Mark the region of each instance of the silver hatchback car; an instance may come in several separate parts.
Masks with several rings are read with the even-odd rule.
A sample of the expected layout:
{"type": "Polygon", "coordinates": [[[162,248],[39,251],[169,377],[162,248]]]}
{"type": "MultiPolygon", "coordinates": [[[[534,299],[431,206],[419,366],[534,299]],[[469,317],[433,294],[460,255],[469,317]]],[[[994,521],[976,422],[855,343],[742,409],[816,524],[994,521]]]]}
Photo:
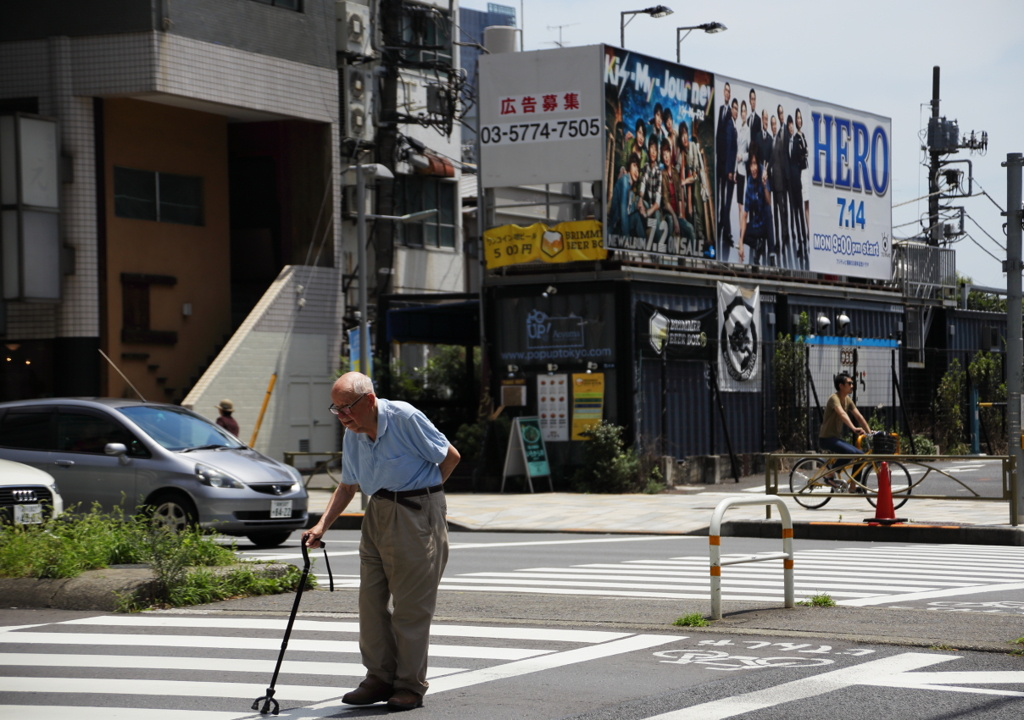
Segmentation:
{"type": "Polygon", "coordinates": [[[308,497],[299,471],[256,452],[205,418],[179,406],[122,399],[55,399],[0,403],[0,457],[44,470],[54,476],[66,508],[88,509],[96,501],[108,512],[119,507],[130,514],[148,508],[171,527],[182,528],[195,523],[228,535],[245,536],[259,547],[276,547],[285,541],[293,531],[307,527],[308,497]]]}

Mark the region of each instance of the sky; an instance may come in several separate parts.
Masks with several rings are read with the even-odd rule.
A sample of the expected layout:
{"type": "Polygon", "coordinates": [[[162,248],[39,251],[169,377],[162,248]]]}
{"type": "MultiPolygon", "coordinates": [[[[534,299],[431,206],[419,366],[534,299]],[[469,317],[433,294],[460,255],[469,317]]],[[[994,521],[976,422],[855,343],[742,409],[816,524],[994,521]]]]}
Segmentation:
{"type": "MultiPolygon", "coordinates": [[[[975,197],[950,202],[965,207],[968,236],[955,243],[957,270],[984,286],[1006,288],[1000,261],[1005,258],[1002,210],[1006,207],[1006,169],[1001,166],[1009,152],[1024,152],[1024,95],[1013,87],[1024,83],[1024,3],[1020,0],[860,0],[838,4],[821,0],[730,0],[715,2],[664,1],[675,13],[660,19],[638,14],[626,29],[626,49],[674,61],[676,28],[715,21],[728,26],[728,31],[711,35],[696,30],[681,44],[681,63],[761,85],[892,118],[892,198],[893,210],[894,238],[916,236],[927,213],[927,190],[926,154],[921,152],[921,136],[931,112],[932,67],[941,66],[940,114],[958,121],[961,135],[972,130],[988,132],[988,151],[983,155],[963,150],[949,158],[972,161],[975,197]]],[[[650,7],[654,2],[614,2],[610,0],[497,0],[516,9],[526,51],[553,48],[561,35],[563,45],[619,44],[620,12],[650,7]]],[[[461,6],[486,10],[486,0],[466,0],[461,6]]]]}

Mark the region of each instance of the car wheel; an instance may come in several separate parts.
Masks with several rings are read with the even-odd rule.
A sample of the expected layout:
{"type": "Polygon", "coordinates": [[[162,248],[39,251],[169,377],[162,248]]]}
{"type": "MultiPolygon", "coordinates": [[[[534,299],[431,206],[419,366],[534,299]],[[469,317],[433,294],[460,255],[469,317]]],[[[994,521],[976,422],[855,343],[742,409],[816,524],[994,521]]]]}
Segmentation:
{"type": "Polygon", "coordinates": [[[273,531],[269,532],[253,533],[246,536],[257,548],[272,548],[277,547],[284,543],[291,535],[292,531],[273,531]]]}
{"type": "Polygon", "coordinates": [[[197,524],[198,516],[194,503],[187,497],[178,493],[164,493],[156,496],[150,501],[148,509],[154,522],[176,532],[182,531],[197,524]]]}

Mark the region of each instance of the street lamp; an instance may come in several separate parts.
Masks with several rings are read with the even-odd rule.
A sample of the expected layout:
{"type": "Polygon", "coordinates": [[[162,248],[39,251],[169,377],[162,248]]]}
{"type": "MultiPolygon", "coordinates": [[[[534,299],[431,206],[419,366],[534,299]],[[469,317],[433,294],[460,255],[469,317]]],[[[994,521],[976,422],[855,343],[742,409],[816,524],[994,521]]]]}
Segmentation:
{"type": "Polygon", "coordinates": [[[626,27],[632,20],[634,15],[645,14],[655,18],[665,17],[674,13],[671,9],[663,5],[657,5],[646,9],[634,11],[624,11],[620,13],[620,46],[625,48],[624,32],[626,27]],[[625,20],[627,15],[630,16],[629,20],[625,20]]]}
{"type": "Polygon", "coordinates": [[[694,26],[680,27],[677,28],[677,63],[681,63],[680,50],[681,44],[693,30],[702,30],[707,33],[712,34],[727,30],[726,26],[717,22],[711,22],[694,26]],[[680,33],[685,30],[686,34],[680,37],[680,33]]]}

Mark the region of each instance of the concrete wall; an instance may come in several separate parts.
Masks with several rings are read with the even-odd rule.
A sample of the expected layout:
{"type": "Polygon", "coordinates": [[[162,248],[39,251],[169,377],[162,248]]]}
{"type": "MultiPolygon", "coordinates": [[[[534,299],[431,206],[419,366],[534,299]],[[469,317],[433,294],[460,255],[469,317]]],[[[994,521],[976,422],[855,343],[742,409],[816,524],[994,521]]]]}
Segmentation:
{"type": "Polygon", "coordinates": [[[340,328],[334,318],[340,315],[341,296],[337,293],[338,273],[335,269],[288,266],[282,272],[182,404],[213,419],[217,414],[215,407],[221,399],[228,398],[234,403],[242,441],[248,443],[251,439],[271,376],[277,371],[277,378],[254,448],[280,461],[285,450],[300,451],[300,441],[307,440],[312,451],[329,451],[338,448],[338,423],[327,409],[330,403],[329,390],[339,368],[340,328]],[[300,310],[299,298],[306,301],[300,310]]]}
{"type": "Polygon", "coordinates": [[[42,39],[57,36],[107,35],[155,30],[251,52],[327,68],[335,68],[335,12],[333,0],[303,0],[301,13],[250,0],[33,0],[29,2],[8,0],[0,4],[0,41],[42,39]]]}

